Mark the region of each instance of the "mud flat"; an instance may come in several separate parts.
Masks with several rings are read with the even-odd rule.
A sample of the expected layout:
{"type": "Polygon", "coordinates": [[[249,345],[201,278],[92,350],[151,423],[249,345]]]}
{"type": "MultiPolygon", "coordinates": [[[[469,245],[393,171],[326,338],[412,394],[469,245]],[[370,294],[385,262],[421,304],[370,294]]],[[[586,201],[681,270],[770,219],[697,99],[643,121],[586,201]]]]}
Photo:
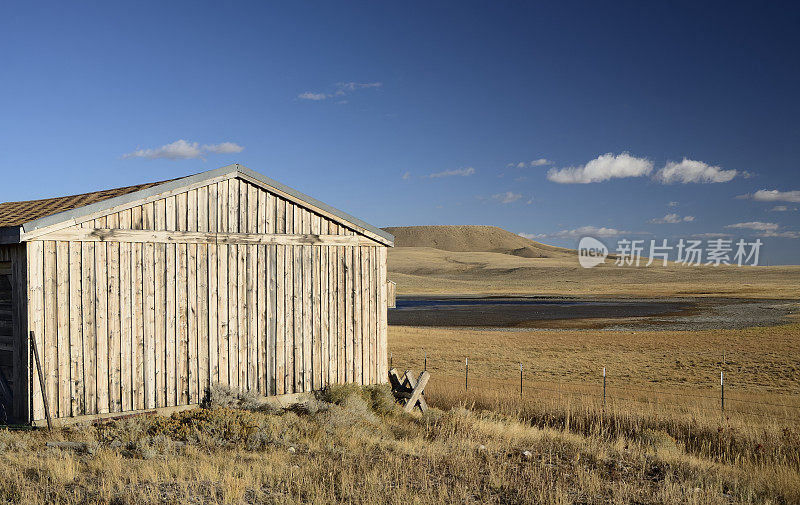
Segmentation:
{"type": "Polygon", "coordinates": [[[772,326],[791,322],[800,311],[800,301],[785,300],[703,298],[654,299],[526,296],[503,297],[441,296],[402,296],[397,299],[397,308],[389,310],[389,324],[395,326],[549,329],[590,329],[627,330],[631,329],[676,330],[731,329],[772,326]]]}

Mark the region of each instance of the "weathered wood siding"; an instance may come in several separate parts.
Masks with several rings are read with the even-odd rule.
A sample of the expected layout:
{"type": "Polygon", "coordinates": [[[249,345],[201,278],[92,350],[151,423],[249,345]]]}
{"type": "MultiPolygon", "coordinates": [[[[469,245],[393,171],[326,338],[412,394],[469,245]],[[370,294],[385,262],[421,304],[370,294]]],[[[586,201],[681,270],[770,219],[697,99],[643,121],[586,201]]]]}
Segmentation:
{"type": "MultiPolygon", "coordinates": [[[[54,418],[176,406],[200,402],[208,385],[219,384],[269,395],[309,391],[333,383],[352,382],[362,384],[386,382],[386,247],[366,238],[341,245],[325,236],[356,236],[354,230],[241,179],[233,178],[151,199],[27,242],[28,320],[44,362],[46,389],[54,418]],[[153,234],[157,240],[96,239],[95,229],[189,232],[193,234],[153,234]],[[319,240],[307,240],[296,235],[320,235],[319,240]],[[220,233],[220,241],[209,235],[220,233]]],[[[37,377],[33,373],[33,420],[45,417],[37,377]]]]}

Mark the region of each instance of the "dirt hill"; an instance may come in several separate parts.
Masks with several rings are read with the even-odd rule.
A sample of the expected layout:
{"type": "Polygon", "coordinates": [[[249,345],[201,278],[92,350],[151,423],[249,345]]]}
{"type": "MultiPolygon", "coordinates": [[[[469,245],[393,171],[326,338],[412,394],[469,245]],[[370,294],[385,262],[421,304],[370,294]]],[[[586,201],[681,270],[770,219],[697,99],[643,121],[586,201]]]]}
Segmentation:
{"type": "Polygon", "coordinates": [[[527,258],[550,258],[576,254],[573,250],[546,245],[525,238],[498,227],[492,226],[468,225],[434,225],[426,226],[388,227],[383,229],[395,236],[395,247],[425,247],[454,252],[490,252],[506,254],[527,258]]]}
{"type": "Polygon", "coordinates": [[[396,237],[395,246],[388,251],[388,277],[396,283],[399,294],[527,294],[589,296],[645,296],[658,297],[689,296],[714,296],[748,298],[798,298],[797,286],[800,282],[800,266],[762,267],[689,267],[678,264],[631,267],[617,267],[610,256],[605,263],[590,269],[581,268],[576,257],[578,251],[545,245],[493,226],[412,226],[384,228],[396,237]]]}

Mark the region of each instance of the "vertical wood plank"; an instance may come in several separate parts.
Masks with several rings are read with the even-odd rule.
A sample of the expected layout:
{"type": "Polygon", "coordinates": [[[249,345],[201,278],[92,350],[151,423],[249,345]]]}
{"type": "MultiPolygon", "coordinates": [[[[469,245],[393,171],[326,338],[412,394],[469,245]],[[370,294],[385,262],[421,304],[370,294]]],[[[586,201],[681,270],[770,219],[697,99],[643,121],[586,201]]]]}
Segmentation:
{"type": "Polygon", "coordinates": [[[86,408],[86,414],[97,414],[96,353],[97,341],[95,320],[96,316],[95,301],[95,248],[93,243],[82,243],[82,276],[83,334],[84,380],[86,408]]]}
{"type": "Polygon", "coordinates": [[[70,394],[71,389],[70,382],[70,360],[69,333],[70,329],[69,310],[69,255],[68,242],[63,242],[56,243],[56,276],[57,288],[56,299],[57,325],[56,346],[58,375],[57,382],[57,400],[59,416],[64,417],[71,415],[70,394]]]}
{"type": "Polygon", "coordinates": [[[249,298],[247,289],[249,288],[248,278],[253,278],[247,274],[247,265],[248,245],[237,245],[237,254],[236,282],[238,321],[238,356],[239,378],[239,388],[243,390],[249,389],[248,377],[249,367],[248,352],[249,338],[249,329],[248,306],[249,298]]]}
{"type": "Polygon", "coordinates": [[[229,291],[228,252],[228,245],[219,244],[217,247],[218,269],[217,273],[218,277],[218,329],[219,347],[218,351],[219,369],[219,383],[232,387],[232,376],[229,364],[230,345],[229,324],[229,308],[228,295],[229,291]]]}
{"type": "MultiPolygon", "coordinates": [[[[218,261],[216,244],[208,244],[208,290],[209,294],[208,301],[209,363],[209,384],[213,385],[219,383],[219,352],[218,293],[218,276],[217,271],[218,261]]],[[[218,232],[218,184],[213,184],[208,187],[208,228],[210,232],[218,232]]]]}
{"type": "Polygon", "coordinates": [[[354,364],[354,382],[358,384],[366,384],[363,379],[362,358],[361,299],[361,281],[362,277],[360,257],[360,247],[351,247],[352,255],[352,262],[353,294],[352,298],[353,302],[353,346],[354,350],[353,354],[354,364]]]}
{"type": "Polygon", "coordinates": [[[197,363],[198,387],[196,401],[201,402],[205,392],[210,386],[210,380],[209,365],[210,361],[209,350],[209,320],[208,301],[209,297],[208,286],[208,244],[197,244],[197,264],[197,299],[196,303],[197,317],[197,363]]]}
{"type": "Polygon", "coordinates": [[[354,318],[353,289],[353,280],[354,276],[353,271],[352,255],[353,247],[344,247],[345,295],[345,332],[346,342],[345,346],[346,382],[355,382],[354,371],[354,329],[353,324],[354,318]]]}
{"type": "Polygon", "coordinates": [[[345,383],[348,378],[347,370],[348,366],[346,359],[347,349],[346,323],[347,319],[346,292],[345,247],[341,246],[337,246],[337,293],[338,315],[338,340],[337,344],[338,356],[338,367],[337,374],[339,383],[345,383]]]}
{"type": "Polygon", "coordinates": [[[378,341],[377,332],[378,325],[376,319],[377,306],[376,293],[377,278],[378,274],[375,259],[375,248],[370,246],[369,255],[369,329],[370,341],[369,345],[370,349],[370,374],[373,383],[377,381],[378,375],[376,368],[378,352],[377,345],[378,341]]]}
{"type": "MultiPolygon", "coordinates": [[[[268,269],[269,264],[267,254],[269,248],[265,245],[258,245],[256,252],[256,273],[257,281],[256,292],[257,326],[255,334],[258,355],[256,368],[257,378],[257,390],[264,395],[269,395],[269,371],[270,367],[268,362],[269,336],[267,316],[269,300],[267,289],[268,269]]],[[[257,200],[257,211],[258,217],[255,232],[262,234],[267,233],[266,192],[260,190],[256,191],[257,200]]]]}
{"type": "MultiPolygon", "coordinates": [[[[293,332],[293,344],[294,350],[293,354],[294,376],[294,392],[302,392],[304,389],[303,378],[304,369],[303,352],[303,343],[305,336],[303,329],[303,306],[302,302],[304,297],[302,280],[303,276],[302,246],[292,246],[293,272],[293,287],[294,291],[292,300],[293,302],[294,317],[293,332]]],[[[300,223],[295,220],[295,226],[299,227],[300,223]]],[[[299,218],[299,211],[295,216],[299,218]]]]}
{"type": "MultiPolygon", "coordinates": [[[[120,308],[119,251],[120,243],[113,242],[107,244],[107,251],[108,299],[107,308],[108,330],[108,380],[109,412],[121,412],[120,367],[120,343],[121,327],[120,308]]],[[[106,217],[106,227],[113,229],[119,228],[119,213],[115,213],[106,217]]]]}
{"type": "Polygon", "coordinates": [[[303,390],[307,392],[312,390],[313,376],[313,362],[312,358],[313,340],[312,299],[313,301],[312,284],[311,246],[301,246],[302,262],[302,308],[303,312],[302,319],[302,344],[303,366],[302,374],[303,390]]]}
{"type": "Polygon", "coordinates": [[[285,347],[286,393],[296,393],[295,384],[294,360],[295,316],[294,292],[295,286],[294,277],[294,246],[289,245],[285,247],[285,266],[284,285],[286,298],[285,317],[285,326],[286,330],[285,347]]]}
{"type": "MultiPolygon", "coordinates": [[[[34,332],[34,338],[40,357],[43,349],[44,335],[44,320],[42,316],[44,305],[44,281],[43,277],[44,259],[43,242],[39,241],[28,242],[27,248],[28,282],[28,312],[29,329],[34,332]]],[[[41,392],[41,386],[38,374],[34,368],[30,372],[30,392],[32,400],[31,409],[33,419],[44,419],[43,398],[41,392]]]]}
{"type": "Polygon", "coordinates": [[[43,252],[44,263],[43,272],[43,294],[44,310],[37,316],[43,319],[44,327],[42,338],[42,345],[39,349],[40,358],[42,362],[44,376],[51,415],[55,417],[59,417],[59,398],[58,393],[59,387],[58,350],[57,346],[58,334],[57,291],[56,262],[56,243],[52,241],[43,241],[43,252]]]}
{"type": "Polygon", "coordinates": [[[188,403],[199,403],[199,387],[198,372],[199,368],[198,347],[198,294],[197,290],[198,280],[198,256],[197,252],[198,244],[192,243],[187,246],[187,299],[188,303],[187,310],[188,334],[187,338],[188,384],[188,403]]]}
{"type": "Polygon", "coordinates": [[[376,247],[379,259],[379,288],[380,292],[379,307],[379,329],[378,362],[377,366],[378,374],[377,383],[385,383],[388,381],[387,372],[387,297],[387,264],[386,260],[387,256],[387,247],[376,247]]]}
{"type": "Polygon", "coordinates": [[[241,387],[239,380],[239,335],[238,290],[238,245],[232,244],[227,246],[228,260],[227,274],[228,300],[228,356],[229,378],[230,386],[237,389],[241,387]]]}
{"type": "Polygon", "coordinates": [[[312,347],[312,358],[313,380],[312,389],[320,389],[322,385],[321,360],[321,319],[322,315],[321,310],[321,251],[324,247],[312,247],[311,252],[312,256],[311,260],[312,272],[312,332],[313,336],[312,347]]]}
{"type": "Polygon", "coordinates": [[[144,308],[144,293],[143,244],[135,242],[132,246],[132,272],[131,277],[133,281],[132,300],[133,324],[131,348],[132,386],[133,409],[145,409],[145,393],[144,368],[143,364],[144,358],[144,323],[145,319],[144,308]]]}
{"type": "MultiPolygon", "coordinates": [[[[154,369],[155,377],[155,390],[156,406],[163,407],[167,405],[166,364],[167,359],[166,348],[167,316],[167,297],[166,258],[167,244],[154,244],[154,273],[155,329],[154,335],[155,345],[154,353],[155,357],[154,369]]],[[[154,209],[154,229],[159,230],[166,230],[166,202],[163,198],[155,202],[154,209]]]]}
{"type": "Polygon", "coordinates": [[[248,355],[248,389],[252,391],[261,391],[260,385],[261,383],[258,373],[258,364],[260,356],[260,345],[261,337],[259,331],[259,316],[258,295],[259,279],[261,272],[258,268],[257,258],[259,247],[258,245],[246,245],[247,255],[247,260],[245,274],[247,285],[247,316],[248,320],[247,325],[248,329],[246,336],[248,355]]]}
{"type": "MultiPolygon", "coordinates": [[[[155,368],[156,362],[156,312],[161,310],[156,306],[155,283],[155,264],[156,260],[155,253],[155,244],[146,242],[143,246],[143,286],[144,320],[143,350],[144,400],[145,408],[153,408],[157,407],[156,396],[156,372],[155,368]]],[[[148,219],[144,221],[145,228],[154,226],[153,221],[148,219]]]]}
{"type": "Polygon", "coordinates": [[[178,405],[186,405],[189,401],[189,380],[188,357],[188,290],[188,249],[187,244],[176,244],[177,250],[177,311],[178,329],[177,327],[178,342],[176,372],[178,385],[178,405]]]}
{"type": "Polygon", "coordinates": [[[81,244],[76,242],[70,242],[68,246],[69,254],[69,321],[70,389],[71,400],[70,405],[70,415],[75,416],[85,414],[82,344],[82,293],[81,286],[82,280],[81,257],[81,244]]]}
{"type": "MultiPolygon", "coordinates": [[[[122,411],[134,410],[133,389],[132,353],[133,331],[133,289],[132,266],[133,252],[131,243],[120,243],[120,264],[119,268],[120,284],[120,365],[120,398],[122,411]]],[[[130,210],[120,212],[119,225],[121,229],[129,229],[131,225],[131,214],[130,210]]]]}
{"type": "Polygon", "coordinates": [[[365,384],[373,384],[370,374],[369,318],[369,271],[368,262],[369,247],[360,247],[360,290],[361,294],[360,298],[361,304],[360,312],[361,322],[362,367],[362,376],[365,384]]]}
{"type": "Polygon", "coordinates": [[[275,368],[276,394],[284,394],[286,390],[285,342],[286,331],[285,316],[286,297],[285,290],[285,246],[281,245],[275,245],[275,252],[275,321],[276,331],[275,336],[276,340],[275,347],[276,361],[275,368]]]}

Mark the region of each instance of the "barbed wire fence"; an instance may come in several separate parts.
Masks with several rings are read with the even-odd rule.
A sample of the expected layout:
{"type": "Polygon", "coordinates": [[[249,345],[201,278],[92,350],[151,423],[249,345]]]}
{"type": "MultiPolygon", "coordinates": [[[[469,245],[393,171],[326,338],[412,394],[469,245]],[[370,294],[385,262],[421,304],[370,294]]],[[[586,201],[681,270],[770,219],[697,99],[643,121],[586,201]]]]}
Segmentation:
{"type": "MultiPolygon", "coordinates": [[[[663,406],[668,405],[661,401],[653,401],[658,397],[671,396],[700,401],[705,404],[692,405],[690,409],[719,413],[722,418],[730,414],[756,418],[767,418],[800,424],[800,403],[772,402],[732,396],[725,370],[720,370],[719,380],[715,387],[719,394],[703,394],[654,388],[647,388],[609,383],[608,379],[613,378],[613,371],[604,366],[598,371],[597,382],[558,381],[554,382],[532,379],[524,373],[535,368],[525,366],[524,362],[519,362],[512,365],[518,366],[519,380],[518,399],[530,399],[532,394],[536,392],[554,393],[561,397],[578,397],[592,400],[604,409],[612,402],[645,404],[651,406],[663,406]],[[782,414],[762,410],[758,412],[741,410],[740,405],[765,407],[776,410],[783,410],[782,414]],[[576,389],[596,388],[597,392],[576,391],[576,389]],[[637,397],[637,395],[649,395],[647,399],[637,397]]],[[[508,375],[502,379],[490,379],[470,371],[471,358],[465,355],[462,365],[464,393],[474,392],[488,383],[496,383],[493,391],[505,393],[510,400],[514,395],[512,385],[511,363],[507,364],[508,375]]],[[[429,353],[424,349],[422,363],[424,371],[428,369],[429,353]]],[[[749,391],[738,389],[740,393],[755,395],[764,393],[761,391],[749,391]]],[[[770,394],[794,398],[791,394],[771,393],[770,394]]],[[[394,367],[394,358],[390,352],[390,368],[394,367]]]]}

